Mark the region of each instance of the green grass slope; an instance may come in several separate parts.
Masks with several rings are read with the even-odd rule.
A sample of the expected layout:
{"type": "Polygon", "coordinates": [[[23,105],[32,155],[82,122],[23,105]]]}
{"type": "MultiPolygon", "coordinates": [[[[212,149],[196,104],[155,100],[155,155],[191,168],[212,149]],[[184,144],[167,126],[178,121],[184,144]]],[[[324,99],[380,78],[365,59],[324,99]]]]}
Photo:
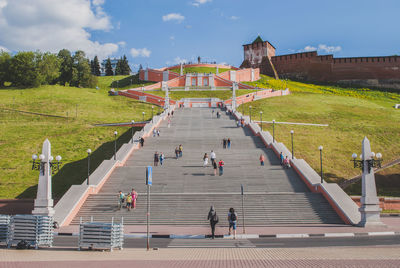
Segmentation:
{"type": "MultiPolygon", "coordinates": [[[[332,181],[339,181],[343,179],[347,179],[359,174],[360,170],[354,168],[350,160],[353,152],[360,154],[361,150],[361,142],[365,135],[370,140],[373,152],[382,152],[385,163],[400,157],[400,111],[393,108],[394,104],[400,102],[400,94],[390,93],[365,89],[345,89],[337,87],[320,86],[289,81],[287,85],[292,93],[288,96],[259,100],[239,107],[239,111],[249,114],[249,105],[252,105],[253,118],[259,119],[259,112],[263,110],[263,120],[269,121],[273,120],[286,122],[330,124],[328,127],[323,127],[275,124],[275,131],[276,139],[286,145],[290,151],[291,143],[290,130],[294,129],[294,153],[297,158],[304,158],[318,173],[320,169],[319,145],[323,145],[323,168],[326,178],[332,181]]],[[[261,87],[280,89],[284,87],[286,82],[263,76],[259,81],[247,83],[261,87]]],[[[391,169],[386,175],[395,177],[400,181],[400,165],[391,169]]],[[[272,132],[272,124],[264,124],[264,129],[272,132]]],[[[396,190],[390,192],[380,191],[389,195],[395,192],[400,193],[400,187],[396,190]]],[[[400,182],[392,185],[400,186],[400,182]]]]}
{"type": "Polygon", "coordinates": [[[86,149],[91,148],[93,152],[91,165],[93,170],[106,158],[112,157],[114,148],[114,131],[118,130],[118,147],[129,140],[132,130],[128,127],[93,127],[94,123],[128,122],[132,120],[142,121],[142,114],[144,110],[146,119],[151,118],[151,105],[139,102],[132,99],[120,96],[111,97],[107,95],[108,89],[91,89],[56,86],[45,86],[40,88],[24,89],[0,89],[0,156],[3,160],[0,164],[0,198],[35,198],[38,171],[31,171],[31,155],[40,153],[43,141],[48,138],[52,145],[52,152],[54,156],[59,155],[63,156],[63,165],[60,171],[53,176],[53,197],[58,198],[73,184],[80,184],[86,177],[87,168],[86,149]],[[8,109],[63,116],[59,118],[28,114],[7,110],[8,109]]]}

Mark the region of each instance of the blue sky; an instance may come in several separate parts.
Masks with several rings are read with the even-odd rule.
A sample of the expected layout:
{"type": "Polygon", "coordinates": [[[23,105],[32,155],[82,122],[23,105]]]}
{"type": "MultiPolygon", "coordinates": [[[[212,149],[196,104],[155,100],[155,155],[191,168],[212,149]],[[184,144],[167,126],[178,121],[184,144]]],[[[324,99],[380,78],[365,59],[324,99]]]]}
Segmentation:
{"type": "Polygon", "coordinates": [[[33,1],[17,0],[0,0],[0,34],[0,48],[13,52],[21,50],[38,50],[55,52],[64,47],[71,50],[82,49],[90,56],[97,54],[101,57],[127,55],[131,64],[135,66],[140,63],[145,67],[160,67],[177,63],[186,60],[193,60],[199,56],[204,60],[229,63],[238,66],[243,59],[242,45],[251,42],[260,34],[263,39],[271,42],[277,49],[277,55],[317,49],[321,55],[332,53],[337,57],[356,56],[374,56],[400,54],[400,36],[399,25],[400,1],[388,0],[346,0],[327,1],[305,0],[301,1],[287,0],[274,1],[264,0],[145,0],[37,0],[33,1]]]}

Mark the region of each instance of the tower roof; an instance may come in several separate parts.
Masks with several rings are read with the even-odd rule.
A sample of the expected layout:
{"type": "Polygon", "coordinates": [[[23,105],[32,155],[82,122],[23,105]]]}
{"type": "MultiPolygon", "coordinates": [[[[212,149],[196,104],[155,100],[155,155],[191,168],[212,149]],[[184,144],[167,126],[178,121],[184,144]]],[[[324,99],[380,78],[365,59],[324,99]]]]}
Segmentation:
{"type": "Polygon", "coordinates": [[[264,42],[260,36],[258,34],[258,36],[252,43],[252,44],[262,42],[263,43],[264,42]]]}

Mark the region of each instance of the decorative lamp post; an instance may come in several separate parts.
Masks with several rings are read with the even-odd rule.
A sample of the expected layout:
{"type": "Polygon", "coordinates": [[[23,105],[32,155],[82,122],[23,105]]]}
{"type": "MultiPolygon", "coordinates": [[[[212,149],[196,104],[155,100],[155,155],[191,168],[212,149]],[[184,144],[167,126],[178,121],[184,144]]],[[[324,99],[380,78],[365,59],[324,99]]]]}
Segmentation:
{"type": "Polygon", "coordinates": [[[154,106],[151,106],[152,110],[152,121],[153,123],[154,111],[154,106]]]}
{"type": "Polygon", "coordinates": [[[260,113],[260,119],[261,127],[261,131],[263,131],[263,127],[262,116],[263,112],[261,110],[260,113]]]}
{"type": "Polygon", "coordinates": [[[131,134],[132,132],[132,139],[131,143],[135,142],[134,141],[134,137],[133,139],[134,135],[134,122],[136,121],[132,120],[131,124],[132,122],[131,134]]]}
{"type": "Polygon", "coordinates": [[[91,149],[87,149],[88,157],[88,174],[87,181],[87,185],[89,185],[90,170],[90,157],[92,152],[91,149]]]}
{"type": "Polygon", "coordinates": [[[323,145],[319,146],[320,156],[320,171],[321,183],[323,183],[323,171],[322,158],[322,154],[323,146],[321,146],[323,145]]]}
{"type": "Polygon", "coordinates": [[[48,139],[46,139],[43,144],[42,148],[42,152],[39,156],[35,154],[32,157],[32,170],[39,170],[39,177],[37,191],[37,196],[34,202],[34,208],[32,212],[33,215],[42,215],[53,216],[55,212],[53,206],[54,202],[52,198],[52,180],[51,178],[54,173],[60,169],[61,161],[61,156],[56,156],[56,161],[52,161],[55,160],[51,154],[51,145],[48,139]]]}
{"type": "Polygon", "coordinates": [[[114,131],[114,137],[115,135],[114,144],[114,160],[116,160],[116,150],[117,146],[116,142],[117,140],[117,136],[118,132],[116,131],[114,131]]]}
{"type": "Polygon", "coordinates": [[[275,120],[272,120],[273,126],[273,144],[275,141],[275,120]]]}
{"type": "Polygon", "coordinates": [[[251,112],[252,106],[250,104],[249,109],[250,123],[252,121],[251,118],[251,112]]]}
{"type": "Polygon", "coordinates": [[[371,159],[366,159],[364,160],[362,155],[360,155],[360,160],[356,160],[357,156],[356,152],[352,154],[353,164],[354,164],[354,168],[359,168],[362,170],[364,170],[364,165],[367,167],[368,171],[368,173],[370,173],[372,168],[381,168],[382,156],[382,154],[380,153],[375,154],[374,152],[371,152],[371,159]]]}
{"type": "Polygon", "coordinates": [[[145,112],[142,112],[142,120],[144,123],[144,120],[145,112]]]}
{"type": "Polygon", "coordinates": [[[357,224],[362,227],[371,226],[384,226],[380,219],[380,204],[376,189],[374,170],[373,168],[381,168],[382,154],[380,153],[375,154],[371,149],[369,140],[365,137],[362,142],[362,153],[360,156],[360,160],[356,160],[357,154],[353,152],[352,159],[354,168],[360,168],[362,171],[362,195],[360,200],[361,204],[359,210],[361,214],[361,221],[357,224]]]}
{"type": "Polygon", "coordinates": [[[293,139],[294,131],[292,130],[289,132],[291,133],[291,137],[292,149],[292,159],[294,159],[294,148],[293,144],[294,146],[293,139]]]}

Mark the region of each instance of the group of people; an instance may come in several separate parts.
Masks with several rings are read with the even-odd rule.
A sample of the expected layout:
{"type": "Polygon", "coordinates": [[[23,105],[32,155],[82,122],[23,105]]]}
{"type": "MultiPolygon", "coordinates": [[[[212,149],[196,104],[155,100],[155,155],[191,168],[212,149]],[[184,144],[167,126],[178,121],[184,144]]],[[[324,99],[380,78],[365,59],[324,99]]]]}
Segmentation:
{"type": "Polygon", "coordinates": [[[157,150],[154,155],[154,166],[158,166],[158,164],[159,162],[162,167],[165,158],[164,154],[162,152],[158,153],[157,150]]]}
{"type": "Polygon", "coordinates": [[[136,209],[136,203],[138,196],[138,195],[134,188],[133,187],[130,193],[125,194],[121,191],[119,191],[118,198],[119,199],[118,204],[118,208],[120,209],[124,207],[124,203],[128,211],[129,211],[133,208],[134,209],[136,209]]]}
{"type": "Polygon", "coordinates": [[[183,147],[181,143],[180,145],[175,148],[175,153],[176,159],[177,159],[183,156],[183,147]]]}
{"type": "MultiPolygon", "coordinates": [[[[219,111],[216,112],[216,117],[219,118],[221,117],[221,115],[219,111]]],[[[215,112],[214,108],[212,111],[212,118],[215,112]]]]}
{"type": "Polygon", "coordinates": [[[244,127],[244,120],[242,117],[241,119],[236,121],[237,128],[238,127],[244,127]]]}
{"type": "MultiPolygon", "coordinates": [[[[219,169],[219,174],[220,176],[223,175],[224,162],[221,158],[218,164],[216,160],[216,155],[214,151],[212,149],[210,155],[211,160],[211,164],[213,168],[214,172],[214,176],[218,175],[217,174],[217,169],[219,169]]],[[[207,153],[205,153],[203,157],[203,167],[207,167],[208,166],[209,158],[207,153]]]]}
{"type": "Polygon", "coordinates": [[[230,138],[223,138],[222,142],[223,148],[224,149],[230,149],[231,145],[231,142],[230,138]]]}
{"type": "MultiPolygon", "coordinates": [[[[233,230],[233,236],[235,240],[236,238],[236,232],[237,226],[238,216],[234,209],[235,208],[230,208],[228,214],[227,213],[227,218],[229,225],[229,235],[231,235],[233,230]]],[[[212,205],[208,214],[207,220],[209,220],[211,228],[211,238],[214,239],[215,237],[215,229],[216,225],[219,221],[219,218],[214,207],[212,205]]]]}
{"type": "Polygon", "coordinates": [[[153,137],[160,136],[160,130],[155,128],[153,130],[153,137]]]}
{"type": "Polygon", "coordinates": [[[285,155],[285,159],[282,153],[281,151],[280,154],[280,164],[285,168],[289,169],[290,167],[290,162],[287,155],[286,157],[285,155]]]}

